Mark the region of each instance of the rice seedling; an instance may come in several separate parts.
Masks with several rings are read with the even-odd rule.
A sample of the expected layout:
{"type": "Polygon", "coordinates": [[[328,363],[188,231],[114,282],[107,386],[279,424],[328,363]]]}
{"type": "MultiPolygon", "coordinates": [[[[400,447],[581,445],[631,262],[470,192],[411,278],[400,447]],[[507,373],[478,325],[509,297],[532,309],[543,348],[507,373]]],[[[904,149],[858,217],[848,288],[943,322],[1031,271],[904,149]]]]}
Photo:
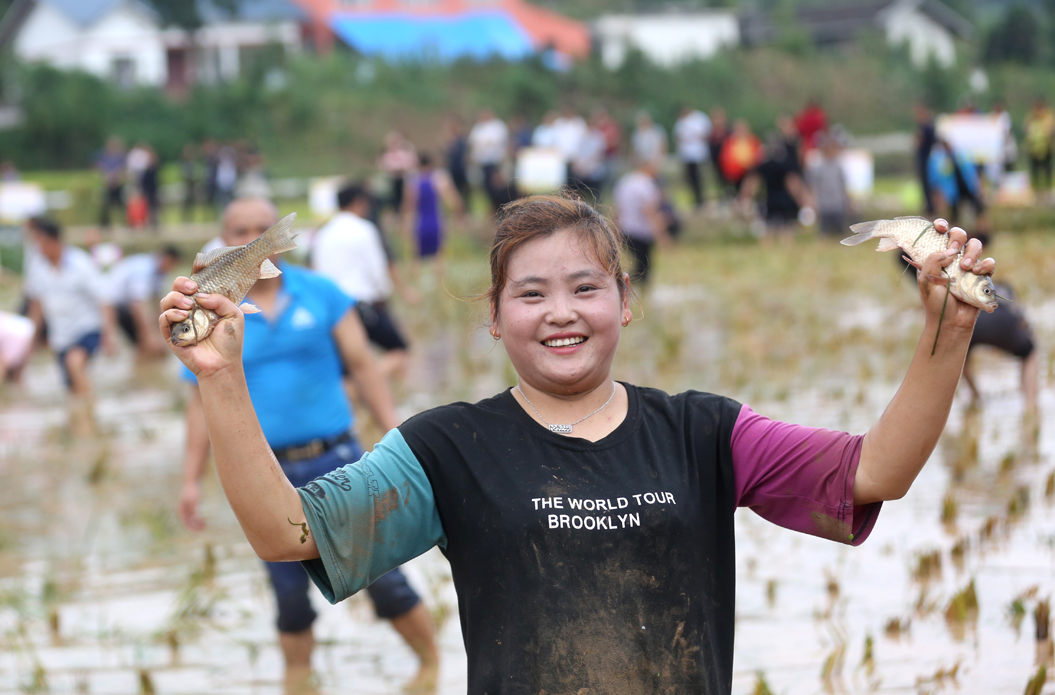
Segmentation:
{"type": "Polygon", "coordinates": [[[916,564],[912,574],[914,579],[921,582],[928,582],[932,579],[941,577],[942,561],[940,550],[932,550],[934,551],[917,553],[916,558],[916,564]]]}
{"type": "Polygon", "coordinates": [[[1042,600],[1038,601],[1034,610],[1035,630],[1036,641],[1039,642],[1050,640],[1050,628],[1051,624],[1050,611],[1050,597],[1042,600]]]}
{"type": "Polygon", "coordinates": [[[765,588],[767,605],[771,608],[775,606],[777,595],[778,580],[772,578],[766,581],[766,590],[765,588]]]}
{"type": "Polygon", "coordinates": [[[837,578],[826,570],[825,573],[827,578],[826,583],[826,591],[830,599],[834,601],[839,597],[841,589],[837,578]]]}
{"type": "Polygon", "coordinates": [[[1029,488],[1025,486],[1017,488],[1016,493],[1008,503],[1007,509],[1007,513],[1009,521],[1016,520],[1028,510],[1030,499],[1029,488]]]}
{"type": "Polygon", "coordinates": [[[962,661],[958,660],[951,668],[941,667],[931,675],[917,677],[916,682],[917,688],[930,684],[937,686],[940,689],[946,685],[946,681],[951,681],[952,686],[958,688],[959,685],[957,680],[962,661]]]}
{"type": "Polygon", "coordinates": [[[970,540],[968,536],[963,536],[954,544],[950,551],[950,556],[954,564],[958,570],[962,570],[967,551],[970,545],[970,540]]]}
{"type": "Polygon", "coordinates": [[[958,514],[958,504],[955,495],[950,491],[943,499],[941,517],[941,522],[946,526],[950,526],[954,525],[958,514]]]}
{"type": "Polygon", "coordinates": [[[980,532],[980,538],[983,543],[991,540],[999,526],[1000,521],[998,517],[994,516],[990,516],[985,521],[980,532]]]}
{"type": "Polygon", "coordinates": [[[820,675],[822,681],[829,684],[832,680],[842,672],[845,659],[846,646],[845,642],[839,642],[827,656],[823,663],[820,675]]]}
{"type": "Polygon", "coordinates": [[[863,657],[860,665],[864,670],[867,675],[871,675],[874,671],[875,667],[874,652],[874,640],[871,634],[866,634],[864,645],[863,657]]]}
{"type": "Polygon", "coordinates": [[[1017,462],[1017,455],[1013,452],[1008,452],[1002,457],[999,470],[1001,474],[1006,474],[1013,471],[1017,462]]]}
{"type": "Polygon", "coordinates": [[[1047,670],[1045,665],[1041,664],[1038,668],[1037,672],[1030,679],[1027,684],[1023,695],[1042,695],[1043,687],[1047,679],[1047,670]]]}
{"type": "Polygon", "coordinates": [[[928,616],[938,609],[938,599],[932,599],[928,598],[927,586],[923,586],[920,590],[919,595],[914,605],[914,611],[917,616],[923,618],[928,616]]]}
{"type": "Polygon", "coordinates": [[[27,695],[49,692],[47,673],[40,661],[36,662],[30,675],[30,681],[19,685],[19,691],[27,695]]]}
{"type": "Polygon", "coordinates": [[[1021,596],[1013,598],[1005,610],[1009,621],[1016,632],[1020,631],[1021,624],[1027,614],[1025,602],[1021,596]]]}
{"type": "Polygon", "coordinates": [[[951,624],[961,624],[976,619],[979,607],[974,578],[969,584],[954,595],[945,609],[945,617],[947,622],[951,624]]]}
{"type": "Polygon", "coordinates": [[[139,695],[155,695],[156,691],[150,673],[145,669],[139,669],[138,675],[139,687],[139,695]]]}
{"type": "Polygon", "coordinates": [[[756,674],[756,678],[753,690],[752,691],[752,695],[774,695],[766,679],[763,671],[758,671],[756,674]]]}

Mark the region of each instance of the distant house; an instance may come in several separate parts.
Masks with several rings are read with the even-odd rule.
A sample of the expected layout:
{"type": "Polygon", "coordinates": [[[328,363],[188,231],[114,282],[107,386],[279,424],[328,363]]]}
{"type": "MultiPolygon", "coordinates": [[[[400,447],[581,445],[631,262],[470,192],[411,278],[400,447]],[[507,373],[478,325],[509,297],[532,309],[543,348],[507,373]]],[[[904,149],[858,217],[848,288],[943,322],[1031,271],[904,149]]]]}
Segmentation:
{"type": "Polygon", "coordinates": [[[738,15],[732,11],[714,10],[696,12],[678,11],[650,14],[624,14],[603,16],[594,22],[594,36],[603,63],[610,69],[619,68],[630,50],[640,50],[654,63],[665,66],[672,66],[686,61],[709,58],[723,48],[737,46],[740,42],[740,29],[738,15]]]}
{"type": "Polygon", "coordinates": [[[80,69],[125,86],[140,85],[181,89],[193,82],[209,83],[237,78],[255,52],[278,45],[285,51],[295,52],[301,49],[303,26],[309,17],[299,8],[286,0],[242,0],[233,15],[207,2],[202,8],[203,27],[195,33],[192,62],[190,37],[180,29],[162,26],[156,11],[139,0],[15,0],[0,24],[0,45],[10,50],[22,61],[47,63],[63,69],[80,69]]]}
{"type": "Polygon", "coordinates": [[[582,58],[590,53],[590,33],[586,25],[522,0],[294,0],[311,15],[317,45],[323,50],[336,38],[361,54],[395,59],[433,58],[451,60],[463,57],[485,58],[495,55],[513,59],[547,51],[554,51],[569,58],[582,58]]]}
{"type": "MultiPolygon", "coordinates": [[[[879,32],[892,45],[906,45],[914,65],[924,67],[932,58],[939,64],[946,67],[953,65],[956,59],[956,40],[969,38],[974,30],[971,23],[939,0],[868,0],[834,5],[813,5],[798,7],[794,13],[794,24],[806,32],[817,46],[827,46],[851,43],[867,32],[879,32]]],[[[768,45],[778,38],[781,28],[772,15],[761,13],[745,13],[741,18],[741,35],[744,46],[768,45]]]]}

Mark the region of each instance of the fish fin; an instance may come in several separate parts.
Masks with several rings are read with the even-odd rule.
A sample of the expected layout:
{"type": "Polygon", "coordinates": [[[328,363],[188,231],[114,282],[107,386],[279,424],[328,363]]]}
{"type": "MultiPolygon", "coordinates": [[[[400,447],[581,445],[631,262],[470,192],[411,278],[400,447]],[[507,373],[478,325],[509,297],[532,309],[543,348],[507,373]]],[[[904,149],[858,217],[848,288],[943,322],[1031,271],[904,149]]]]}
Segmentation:
{"type": "Polygon", "coordinates": [[[896,220],[920,220],[925,221],[929,223],[930,220],[924,217],[917,215],[910,216],[901,216],[893,218],[896,220]]]}
{"type": "Polygon", "coordinates": [[[299,232],[292,231],[292,224],[298,214],[294,212],[284,217],[266,232],[262,235],[261,239],[267,239],[267,244],[271,247],[271,251],[270,255],[295,249],[297,246],[295,239],[299,232]]]}
{"type": "Polygon", "coordinates": [[[856,245],[873,238],[875,228],[881,220],[877,220],[855,224],[850,226],[850,230],[855,234],[852,236],[841,240],[841,244],[849,246],[856,245]]]}
{"type": "Polygon", "coordinates": [[[210,265],[214,263],[220,258],[233,251],[242,248],[240,245],[236,247],[223,247],[215,249],[206,253],[198,253],[195,258],[192,269],[192,274],[199,272],[210,265]]]}
{"type": "Polygon", "coordinates": [[[244,302],[238,306],[243,313],[244,314],[253,314],[260,313],[263,311],[251,303],[247,302],[244,302]]]}
{"type": "Polygon", "coordinates": [[[887,252],[899,248],[898,244],[893,238],[883,237],[879,239],[879,244],[876,250],[879,252],[887,252]]]}
{"type": "Polygon", "coordinates": [[[908,264],[914,267],[919,270],[922,270],[921,265],[912,259],[907,255],[903,254],[902,257],[908,264]]]}
{"type": "Polygon", "coordinates": [[[259,279],[268,279],[280,276],[282,271],[275,266],[269,259],[264,259],[260,267],[260,272],[259,279]]]}

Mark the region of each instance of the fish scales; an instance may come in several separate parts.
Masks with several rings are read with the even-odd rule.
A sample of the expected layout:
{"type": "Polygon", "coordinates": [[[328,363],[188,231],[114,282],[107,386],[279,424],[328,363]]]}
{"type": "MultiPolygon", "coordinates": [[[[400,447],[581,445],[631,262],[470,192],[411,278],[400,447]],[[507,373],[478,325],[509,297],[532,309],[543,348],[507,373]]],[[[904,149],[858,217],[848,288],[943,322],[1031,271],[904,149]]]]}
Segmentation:
{"type": "MultiPolygon", "coordinates": [[[[191,280],[197,284],[199,294],[221,294],[236,304],[240,304],[256,282],[260,279],[276,277],[282,273],[268,260],[270,256],[296,248],[296,234],[291,228],[296,212],[285,217],[259,237],[245,246],[220,248],[205,254],[199,253],[195,260],[191,280]]],[[[171,328],[171,339],[174,345],[186,347],[202,341],[209,335],[220,318],[216,313],[195,303],[186,319],[171,328]]],[[[254,313],[259,310],[249,305],[243,305],[243,312],[254,313]]]]}
{"type": "MultiPolygon", "coordinates": [[[[855,245],[871,239],[879,239],[878,252],[900,249],[918,266],[922,266],[925,259],[934,253],[944,251],[948,248],[950,237],[937,231],[931,221],[923,217],[913,216],[859,223],[850,227],[854,235],[840,241],[845,245],[855,245]]],[[[960,300],[991,313],[997,307],[996,292],[990,278],[961,268],[960,263],[966,250],[964,245],[953,261],[943,270],[949,279],[950,292],[960,300]]]]}
{"type": "Polygon", "coordinates": [[[210,294],[222,294],[236,304],[241,302],[258,279],[261,263],[273,253],[261,247],[251,248],[259,241],[264,240],[263,237],[246,246],[230,248],[227,253],[200,271],[192,274],[190,279],[198,285],[199,292],[210,294]]]}

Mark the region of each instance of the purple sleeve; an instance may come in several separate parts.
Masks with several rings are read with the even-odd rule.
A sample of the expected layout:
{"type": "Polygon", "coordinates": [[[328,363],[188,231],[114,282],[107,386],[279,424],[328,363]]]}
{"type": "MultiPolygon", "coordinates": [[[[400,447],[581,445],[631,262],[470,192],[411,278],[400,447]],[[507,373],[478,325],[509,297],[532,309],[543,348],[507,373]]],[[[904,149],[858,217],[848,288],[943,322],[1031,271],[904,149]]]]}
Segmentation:
{"type": "Polygon", "coordinates": [[[775,421],[757,414],[744,404],[741,409],[732,432],[732,449],[737,506],[748,507],[767,520],[789,529],[853,545],[861,544],[871,532],[882,503],[859,506],[853,505],[853,486],[864,436],[775,421]]]}

